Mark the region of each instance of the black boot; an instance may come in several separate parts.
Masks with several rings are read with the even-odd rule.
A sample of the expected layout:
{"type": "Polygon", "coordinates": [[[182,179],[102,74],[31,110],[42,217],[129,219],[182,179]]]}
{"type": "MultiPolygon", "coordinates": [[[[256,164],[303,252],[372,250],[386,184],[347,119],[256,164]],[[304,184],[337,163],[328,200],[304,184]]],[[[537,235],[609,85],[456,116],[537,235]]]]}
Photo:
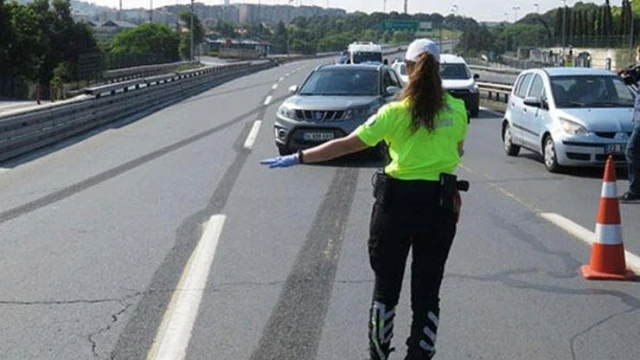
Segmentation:
{"type": "Polygon", "coordinates": [[[436,351],[435,346],[439,318],[438,320],[439,310],[434,311],[429,311],[426,315],[414,317],[411,331],[411,335],[407,341],[408,352],[405,360],[431,360],[435,355],[436,351]]]}
{"type": "Polygon", "coordinates": [[[385,304],[378,302],[374,302],[371,307],[369,325],[369,351],[371,360],[387,360],[390,353],[396,349],[391,348],[391,340],[393,336],[393,321],[395,317],[395,308],[388,309],[385,304]]]}

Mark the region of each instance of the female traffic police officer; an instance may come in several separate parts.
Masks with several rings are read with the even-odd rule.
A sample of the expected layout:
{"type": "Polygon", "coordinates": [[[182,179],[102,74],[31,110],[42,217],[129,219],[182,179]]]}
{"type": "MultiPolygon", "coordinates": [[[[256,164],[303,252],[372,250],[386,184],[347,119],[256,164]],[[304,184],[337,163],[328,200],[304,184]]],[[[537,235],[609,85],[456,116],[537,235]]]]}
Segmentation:
{"type": "Polygon", "coordinates": [[[417,39],[408,48],[405,59],[410,78],[401,101],[386,105],[373,117],[347,137],[334,140],[292,155],[263,160],[262,164],[275,168],[324,161],[372,147],[383,140],[388,144],[391,161],[382,173],[377,174],[374,193],[376,198],[371,217],[369,247],[370,263],[375,275],[374,293],[370,310],[369,333],[369,352],[372,360],[386,360],[390,352],[395,308],[398,303],[406,260],[411,247],[413,258],[411,272],[411,302],[413,316],[410,336],[407,341],[408,351],[407,360],[430,359],[434,356],[436,336],[439,318],[439,292],[445,264],[455,233],[460,203],[454,173],[463,153],[463,142],[467,128],[467,117],[464,103],[443,92],[439,70],[439,49],[435,43],[426,39],[417,39]]]}

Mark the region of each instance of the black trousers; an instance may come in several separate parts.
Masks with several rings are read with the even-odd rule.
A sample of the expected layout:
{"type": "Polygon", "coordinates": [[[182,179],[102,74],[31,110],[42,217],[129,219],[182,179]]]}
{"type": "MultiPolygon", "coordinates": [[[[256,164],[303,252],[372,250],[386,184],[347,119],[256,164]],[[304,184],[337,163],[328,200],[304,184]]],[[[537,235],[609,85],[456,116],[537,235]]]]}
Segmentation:
{"type": "Polygon", "coordinates": [[[435,344],[440,311],[439,306],[439,294],[446,262],[456,231],[456,214],[449,208],[439,206],[440,188],[438,183],[413,181],[409,182],[394,180],[383,201],[377,200],[373,207],[370,226],[370,236],[368,246],[371,266],[375,274],[375,284],[369,324],[370,356],[372,360],[386,360],[389,352],[393,350],[390,345],[393,334],[393,320],[395,316],[395,308],[398,303],[407,259],[410,249],[412,254],[411,271],[411,298],[412,318],[411,333],[406,343],[408,347],[407,360],[430,359],[435,355],[435,344]]]}

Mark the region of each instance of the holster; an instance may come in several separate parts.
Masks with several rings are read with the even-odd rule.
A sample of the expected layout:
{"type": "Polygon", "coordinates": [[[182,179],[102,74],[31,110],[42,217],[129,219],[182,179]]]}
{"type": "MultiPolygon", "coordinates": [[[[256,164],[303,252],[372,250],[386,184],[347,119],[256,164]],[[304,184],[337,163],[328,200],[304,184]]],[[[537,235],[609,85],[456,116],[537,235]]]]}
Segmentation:
{"type": "Polygon", "coordinates": [[[379,204],[384,205],[389,198],[391,189],[389,176],[382,171],[377,171],[373,176],[373,196],[379,204]]]}
{"type": "Polygon", "coordinates": [[[455,198],[458,193],[457,186],[458,183],[456,175],[441,173],[440,176],[440,196],[439,203],[440,207],[453,211],[456,207],[455,202],[455,198]]]}

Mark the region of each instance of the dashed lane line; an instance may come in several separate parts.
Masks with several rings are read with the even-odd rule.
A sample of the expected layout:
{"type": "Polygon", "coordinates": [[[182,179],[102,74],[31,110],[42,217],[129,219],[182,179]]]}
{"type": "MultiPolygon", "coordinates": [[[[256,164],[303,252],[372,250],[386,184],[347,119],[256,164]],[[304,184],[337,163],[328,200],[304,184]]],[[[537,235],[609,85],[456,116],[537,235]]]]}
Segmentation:
{"type": "Polygon", "coordinates": [[[247,149],[251,150],[257,138],[262,122],[261,120],[256,120],[253,125],[244,144],[244,148],[247,149]]]}
{"type": "Polygon", "coordinates": [[[186,353],[206,284],[226,217],[222,215],[214,215],[207,222],[202,236],[186,265],[176,289],[173,294],[152,347],[146,360],[182,360],[186,358],[186,353]]]}
{"type": "Polygon", "coordinates": [[[272,86],[272,90],[276,90],[278,88],[278,84],[277,83],[272,86]]]}
{"type": "Polygon", "coordinates": [[[264,102],[264,105],[267,106],[270,104],[272,100],[272,96],[270,95],[268,96],[267,96],[264,102]]]}

